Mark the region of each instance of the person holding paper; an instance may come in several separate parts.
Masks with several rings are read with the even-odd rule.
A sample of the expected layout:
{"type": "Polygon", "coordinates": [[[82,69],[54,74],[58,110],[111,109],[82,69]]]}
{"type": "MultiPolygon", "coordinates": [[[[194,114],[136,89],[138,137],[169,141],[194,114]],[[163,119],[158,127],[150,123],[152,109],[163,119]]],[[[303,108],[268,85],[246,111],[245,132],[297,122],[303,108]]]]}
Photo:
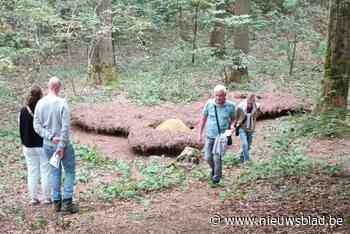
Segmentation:
{"type": "Polygon", "coordinates": [[[53,191],[52,196],[55,211],[58,212],[76,213],[78,210],[77,206],[72,202],[75,179],[75,155],[73,147],[70,141],[69,134],[70,118],[68,105],[65,99],[59,97],[58,95],[61,89],[61,81],[56,77],[51,77],[48,83],[48,94],[39,101],[35,109],[34,120],[34,129],[43,139],[43,148],[48,158],[50,158],[56,153],[61,159],[58,168],[51,166],[52,173],[51,178],[52,187],[53,191]],[[64,168],[64,175],[63,196],[62,198],[61,191],[62,167],[64,168]]]}
{"type": "MultiPolygon", "coordinates": [[[[214,89],[214,99],[210,99],[206,104],[202,112],[202,116],[200,120],[200,130],[198,139],[201,143],[204,127],[207,126],[206,139],[204,149],[204,158],[208,163],[211,169],[210,175],[211,179],[214,184],[219,183],[222,175],[222,158],[225,152],[227,143],[227,135],[223,133],[230,128],[234,120],[235,110],[235,103],[226,100],[226,88],[222,85],[217,85],[214,89]]],[[[229,134],[232,134],[232,131],[229,131],[229,134]]]]}

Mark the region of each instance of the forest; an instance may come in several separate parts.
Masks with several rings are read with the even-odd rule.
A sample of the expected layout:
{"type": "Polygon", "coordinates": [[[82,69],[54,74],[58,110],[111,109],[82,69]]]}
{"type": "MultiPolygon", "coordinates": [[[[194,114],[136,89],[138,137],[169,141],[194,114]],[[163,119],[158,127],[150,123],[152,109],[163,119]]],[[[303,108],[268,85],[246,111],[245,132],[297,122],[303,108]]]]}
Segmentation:
{"type": "Polygon", "coordinates": [[[0,0],[0,233],[310,233],[350,233],[350,0],[53,0],[0,0]],[[232,145],[225,144],[225,151],[215,151],[218,138],[225,135],[222,130],[232,128],[232,145]],[[35,148],[39,149],[49,169],[46,182],[41,160],[39,169],[39,155],[29,155],[35,148]],[[44,119],[51,110],[61,122],[57,125],[44,119]],[[61,171],[53,166],[51,159],[61,152],[61,171]],[[32,135],[23,135],[25,115],[32,135]],[[26,144],[34,141],[34,136],[41,139],[40,147],[26,144]],[[70,174],[68,157],[73,158],[75,170],[70,174]],[[44,107],[54,96],[58,102],[44,107]],[[71,181],[74,192],[67,191],[71,181]],[[33,95],[39,96],[32,107],[33,95]],[[52,133],[56,127],[61,134],[52,133]],[[49,147],[58,147],[48,153],[49,147]],[[62,195],[56,195],[62,186],[62,195]],[[35,159],[38,168],[32,165],[35,159]]]}

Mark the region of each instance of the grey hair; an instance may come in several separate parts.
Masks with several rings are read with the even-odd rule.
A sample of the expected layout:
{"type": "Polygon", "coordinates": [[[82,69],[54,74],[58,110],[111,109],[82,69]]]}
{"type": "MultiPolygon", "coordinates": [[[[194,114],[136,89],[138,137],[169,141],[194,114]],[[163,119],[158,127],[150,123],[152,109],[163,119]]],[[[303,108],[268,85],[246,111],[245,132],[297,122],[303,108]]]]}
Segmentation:
{"type": "Polygon", "coordinates": [[[226,95],[227,90],[225,86],[221,85],[216,85],[214,89],[214,94],[219,93],[217,92],[223,91],[226,95]]]}

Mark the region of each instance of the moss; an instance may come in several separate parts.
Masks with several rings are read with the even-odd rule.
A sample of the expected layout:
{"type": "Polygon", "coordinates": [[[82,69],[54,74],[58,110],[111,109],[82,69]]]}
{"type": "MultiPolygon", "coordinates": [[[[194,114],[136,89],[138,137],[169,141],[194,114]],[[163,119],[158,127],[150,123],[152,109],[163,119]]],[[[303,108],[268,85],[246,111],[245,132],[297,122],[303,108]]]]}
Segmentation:
{"type": "Polygon", "coordinates": [[[97,84],[104,84],[108,82],[110,82],[114,80],[117,80],[117,76],[113,65],[111,64],[94,64],[96,65],[92,65],[89,69],[89,75],[90,79],[94,81],[97,84]]]}
{"type": "Polygon", "coordinates": [[[334,106],[341,107],[346,106],[346,101],[348,85],[345,83],[349,81],[345,81],[343,77],[347,74],[344,74],[347,68],[345,67],[349,66],[350,62],[349,56],[343,56],[338,59],[332,65],[332,55],[331,44],[329,41],[327,48],[325,63],[325,69],[324,78],[322,82],[323,86],[322,95],[319,103],[317,109],[319,111],[326,111],[331,108],[336,107],[334,106]]]}

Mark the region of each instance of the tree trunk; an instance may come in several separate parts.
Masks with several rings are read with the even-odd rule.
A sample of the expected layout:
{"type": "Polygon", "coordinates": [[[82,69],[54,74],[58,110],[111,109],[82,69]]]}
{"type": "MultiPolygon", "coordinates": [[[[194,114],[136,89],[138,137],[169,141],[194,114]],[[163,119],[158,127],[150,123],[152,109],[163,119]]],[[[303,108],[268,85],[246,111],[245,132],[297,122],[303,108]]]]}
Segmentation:
{"type": "Polygon", "coordinates": [[[325,72],[323,82],[323,87],[322,96],[320,101],[318,110],[322,112],[326,112],[333,109],[341,109],[346,110],[347,106],[347,100],[349,88],[350,72],[350,0],[332,0],[330,8],[330,17],[328,35],[328,44],[325,65],[325,72]]]}
{"type": "Polygon", "coordinates": [[[196,45],[197,41],[196,42],[197,38],[198,24],[198,22],[199,6],[199,5],[195,7],[194,25],[194,30],[193,45],[192,62],[193,65],[195,62],[195,51],[197,48],[197,43],[196,45]]]}
{"type": "MultiPolygon", "coordinates": [[[[246,55],[249,51],[249,30],[247,25],[241,25],[235,28],[234,41],[234,47],[238,50],[242,50],[246,55]]],[[[234,7],[234,11],[235,15],[248,15],[249,13],[249,4],[250,6],[249,0],[236,0],[234,7]]]]}
{"type": "MultiPolygon", "coordinates": [[[[235,27],[234,38],[234,48],[247,54],[248,54],[249,50],[249,30],[247,25],[242,25],[235,27]]],[[[233,66],[224,67],[224,77],[225,83],[240,82],[242,78],[248,76],[248,68],[240,65],[242,64],[233,64],[233,66]]],[[[233,10],[234,14],[238,16],[239,15],[249,15],[249,8],[250,4],[249,0],[236,0],[234,5],[232,5],[234,9],[233,10]]],[[[234,59],[238,61],[242,61],[239,57],[234,59]]]]}
{"type": "MultiPolygon", "coordinates": [[[[215,54],[220,57],[222,57],[224,53],[225,43],[225,28],[224,23],[220,22],[220,19],[224,18],[222,14],[216,14],[215,17],[216,19],[214,23],[212,31],[210,33],[209,43],[209,47],[216,48],[215,54]]],[[[217,11],[221,10],[225,10],[225,4],[223,3],[216,3],[216,9],[217,11]]]]}
{"type": "Polygon", "coordinates": [[[178,10],[177,19],[178,33],[180,37],[183,41],[190,42],[192,41],[191,35],[189,35],[189,31],[190,26],[188,22],[187,21],[185,12],[180,2],[177,1],[177,8],[178,10]]]}
{"type": "Polygon", "coordinates": [[[290,64],[289,71],[289,75],[291,76],[293,74],[293,70],[296,56],[297,37],[297,35],[295,32],[294,35],[293,41],[290,41],[288,40],[288,58],[289,66],[290,64]]]}
{"type": "Polygon", "coordinates": [[[112,41],[112,19],[111,8],[112,10],[111,0],[101,0],[96,8],[96,12],[101,22],[101,28],[97,35],[97,40],[96,44],[91,53],[92,54],[90,70],[90,78],[98,85],[114,79],[116,78],[114,63],[114,57],[112,41]]]}

